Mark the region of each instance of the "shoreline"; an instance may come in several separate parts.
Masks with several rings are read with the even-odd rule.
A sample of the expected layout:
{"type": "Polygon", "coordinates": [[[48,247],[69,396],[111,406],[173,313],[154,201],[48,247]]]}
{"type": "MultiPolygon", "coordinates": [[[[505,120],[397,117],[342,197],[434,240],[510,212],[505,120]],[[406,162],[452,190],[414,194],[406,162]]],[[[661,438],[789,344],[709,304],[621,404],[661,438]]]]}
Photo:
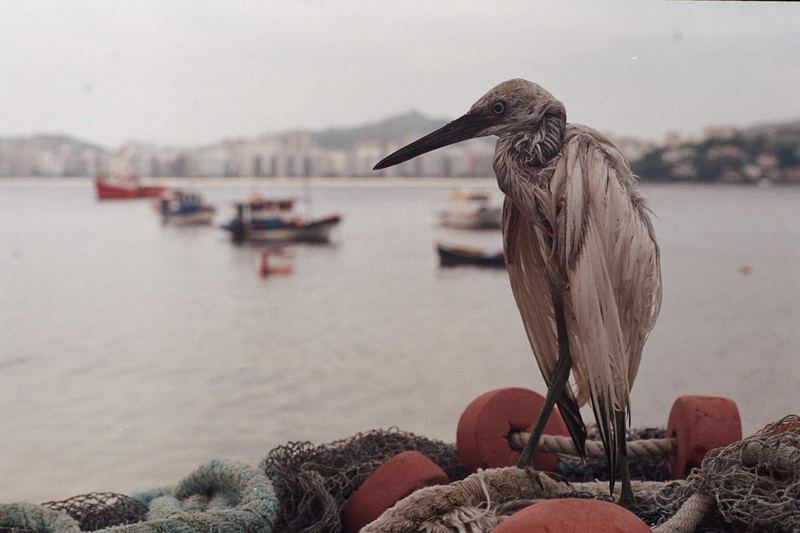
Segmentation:
{"type": "MultiPolygon", "coordinates": [[[[164,184],[171,187],[198,188],[250,188],[254,187],[275,188],[302,188],[307,186],[329,188],[473,188],[496,187],[495,177],[470,178],[446,177],[314,177],[307,178],[292,177],[160,177],[156,178],[139,178],[143,185],[164,184]]],[[[90,186],[94,178],[88,177],[1,177],[0,187],[44,187],[54,185],[72,187],[83,187],[90,186]]],[[[761,188],[765,186],[754,183],[708,182],[653,180],[644,180],[639,182],[643,187],[662,186],[713,186],[755,188],[761,188]]],[[[766,187],[792,187],[790,183],[770,183],[766,187]]]]}
{"type": "MultiPolygon", "coordinates": [[[[313,177],[309,178],[285,177],[228,177],[224,178],[210,177],[160,177],[158,178],[140,178],[140,182],[146,185],[158,183],[173,187],[214,188],[246,188],[255,186],[270,188],[301,188],[306,186],[336,188],[358,188],[362,187],[379,188],[384,187],[389,188],[412,187],[416,188],[477,187],[485,187],[496,186],[495,177],[477,178],[455,178],[433,177],[403,178],[369,177],[313,177]]],[[[54,185],[80,187],[91,185],[93,178],[87,177],[12,177],[10,178],[0,178],[0,186],[50,186],[54,185]]]]}

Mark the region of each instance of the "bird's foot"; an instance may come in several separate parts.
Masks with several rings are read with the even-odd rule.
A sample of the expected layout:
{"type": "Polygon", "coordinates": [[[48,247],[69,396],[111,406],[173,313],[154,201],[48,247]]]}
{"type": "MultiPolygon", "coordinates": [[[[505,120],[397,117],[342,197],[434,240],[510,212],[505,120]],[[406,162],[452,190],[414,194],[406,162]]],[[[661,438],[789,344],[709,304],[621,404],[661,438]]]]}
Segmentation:
{"type": "Polygon", "coordinates": [[[523,454],[518,460],[516,464],[516,467],[520,469],[524,469],[531,468],[532,464],[531,457],[525,457],[523,454]]]}
{"type": "Polygon", "coordinates": [[[631,494],[624,494],[620,496],[617,504],[631,512],[635,514],[640,510],[640,507],[634,496],[631,494]]]}

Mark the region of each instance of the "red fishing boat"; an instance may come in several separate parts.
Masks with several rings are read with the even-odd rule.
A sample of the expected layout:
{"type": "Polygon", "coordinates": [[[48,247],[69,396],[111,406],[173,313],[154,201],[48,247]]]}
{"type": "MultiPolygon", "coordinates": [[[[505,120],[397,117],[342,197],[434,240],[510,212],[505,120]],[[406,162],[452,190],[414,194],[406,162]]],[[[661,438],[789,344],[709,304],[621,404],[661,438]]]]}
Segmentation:
{"type": "Polygon", "coordinates": [[[98,199],[129,199],[158,197],[166,191],[166,187],[158,185],[140,185],[138,178],[134,176],[129,176],[122,178],[111,178],[107,176],[100,176],[96,178],[95,183],[98,199]]]}

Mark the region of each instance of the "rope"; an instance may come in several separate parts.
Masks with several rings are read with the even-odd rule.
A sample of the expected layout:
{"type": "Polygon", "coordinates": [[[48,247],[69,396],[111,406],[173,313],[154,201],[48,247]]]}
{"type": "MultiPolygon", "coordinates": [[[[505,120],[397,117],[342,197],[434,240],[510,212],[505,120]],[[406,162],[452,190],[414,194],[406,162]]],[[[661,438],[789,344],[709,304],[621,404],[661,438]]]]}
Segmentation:
{"type": "MultiPolygon", "coordinates": [[[[92,530],[101,533],[267,533],[275,531],[340,531],[341,507],[375,467],[401,451],[416,449],[436,459],[452,479],[462,479],[454,447],[397,431],[376,431],[316,447],[308,443],[292,443],[274,450],[257,470],[238,463],[213,461],[197,470],[176,486],[151,490],[131,497],[110,493],[92,493],[63,501],[41,504],[0,504],[0,533],[79,533],[92,530]]],[[[733,444],[707,452],[700,468],[695,468],[685,481],[632,481],[636,502],[635,514],[658,533],[686,533],[697,530],[716,533],[730,530],[733,525],[755,531],[800,531],[800,417],[792,414],[733,444]]],[[[545,474],[529,469],[507,468],[486,470],[447,485],[420,489],[398,503],[365,528],[363,533],[421,531],[429,533],[487,533],[509,516],[535,502],[553,498],[589,498],[614,502],[605,481],[595,475],[569,476],[575,472],[563,466],[578,459],[562,455],[558,474],[545,474]]],[[[664,432],[643,430],[629,435],[629,453],[643,463],[664,464],[667,447],[675,446],[671,439],[658,439],[655,448],[642,441],[648,435],[661,436],[664,432]]],[[[560,454],[574,453],[570,440],[546,435],[539,449],[560,454]]],[[[509,435],[509,441],[521,447],[528,435],[509,435]]],[[[588,441],[589,455],[602,454],[602,447],[588,441]]]]}
{"type": "MultiPolygon", "coordinates": [[[[213,460],[199,468],[173,488],[151,490],[134,496],[148,506],[147,520],[134,524],[116,526],[96,531],[95,533],[205,533],[209,532],[264,533],[272,532],[277,516],[278,502],[271,483],[261,471],[242,463],[213,460]]],[[[35,530],[45,533],[80,533],[81,529],[76,521],[63,511],[57,511],[43,506],[23,503],[19,504],[0,504],[0,527],[35,530]]]]}
{"type": "MultiPolygon", "coordinates": [[[[647,516],[647,524],[654,524],[653,533],[690,533],[702,527],[727,527],[738,523],[749,530],[767,531],[800,531],[800,509],[797,505],[800,495],[800,416],[790,415],[765,427],[750,437],[707,452],[700,468],[694,470],[688,479],[668,482],[633,482],[633,490],[641,507],[636,514],[653,507],[669,513],[647,516]]],[[[541,499],[572,497],[610,499],[606,482],[563,483],[533,469],[499,468],[478,472],[459,482],[419,490],[396,504],[364,529],[363,533],[418,531],[437,533],[455,530],[464,533],[486,533],[515,512],[541,499]]],[[[656,446],[647,446],[644,441],[628,442],[630,454],[664,453],[674,445],[674,439],[658,439],[656,446]]],[[[559,453],[575,453],[570,439],[545,435],[538,449],[559,453]]],[[[518,433],[508,437],[510,441],[521,447],[528,435],[518,433]]],[[[602,445],[588,447],[588,456],[602,451],[602,445]]]]}
{"type": "MultiPolygon", "coordinates": [[[[405,533],[411,531],[437,532],[454,530],[468,532],[488,531],[490,527],[516,511],[538,500],[580,495],[587,497],[608,496],[608,482],[593,482],[568,484],[556,481],[544,474],[531,469],[521,469],[512,467],[484,470],[449,485],[435,486],[421,489],[399,502],[375,521],[362,529],[361,533],[405,533]]],[[[654,492],[661,489],[666,483],[632,481],[634,493],[654,492]]],[[[662,533],[690,533],[693,529],[679,530],[666,530],[662,533]]],[[[614,490],[619,493],[620,487],[618,483],[614,490]]]]}
{"type": "MultiPolygon", "coordinates": [[[[673,454],[676,447],[676,440],[669,438],[645,439],[627,442],[627,453],[629,457],[649,457],[668,456],[673,454]]],[[[551,435],[542,435],[537,446],[537,451],[543,452],[577,456],[578,454],[571,439],[567,437],[551,435]]],[[[530,432],[514,432],[509,434],[508,440],[513,450],[522,450],[530,437],[530,432]]],[[[598,441],[587,440],[585,444],[586,455],[590,458],[602,458],[606,456],[602,442],[598,441]]]]}
{"type": "Polygon", "coordinates": [[[27,503],[13,503],[11,504],[0,504],[0,528],[15,528],[56,533],[80,533],[78,522],[64,512],[52,510],[35,504],[27,503]]]}
{"type": "MultiPolygon", "coordinates": [[[[689,533],[700,529],[704,531],[723,531],[737,524],[750,531],[800,531],[800,416],[789,415],[744,439],[707,453],[700,468],[694,469],[688,479],[668,482],[632,482],[637,501],[637,515],[653,528],[654,533],[689,533]]],[[[502,468],[478,472],[459,482],[419,490],[396,504],[364,529],[361,533],[403,533],[407,531],[485,533],[518,510],[541,499],[577,497],[610,500],[606,482],[564,483],[532,469],[502,468]]],[[[561,453],[572,450],[570,439],[546,436],[540,449],[561,453]]],[[[642,440],[629,443],[629,451],[638,454],[665,449],[675,443],[669,439],[660,439],[656,447],[643,446],[642,440]]],[[[527,435],[509,435],[509,440],[522,446],[527,435]]]]}
{"type": "MultiPolygon", "coordinates": [[[[500,522],[515,512],[539,500],[573,496],[592,497],[608,497],[608,486],[607,482],[565,483],[556,481],[544,474],[530,469],[501,468],[481,471],[463,480],[449,485],[429,487],[417,491],[388,510],[375,521],[364,528],[361,533],[405,533],[409,531],[421,531],[432,533],[456,530],[468,533],[489,531],[500,522]]],[[[713,504],[713,498],[703,495],[695,494],[686,501],[671,519],[653,529],[654,533],[691,533],[696,529],[713,504]]],[[[633,492],[654,494],[666,486],[664,482],[633,482],[633,492]]],[[[620,492],[618,484],[614,492],[620,492]]]]}
{"type": "Polygon", "coordinates": [[[741,451],[741,464],[745,467],[751,468],[760,464],[769,463],[777,470],[787,472],[800,473],[800,449],[792,446],[780,444],[774,447],[766,447],[756,442],[751,442],[744,445],[741,451]]]}
{"type": "Polygon", "coordinates": [[[654,533],[689,533],[695,531],[711,508],[714,502],[713,498],[706,495],[695,493],[688,499],[668,521],[652,529],[654,533]]]}

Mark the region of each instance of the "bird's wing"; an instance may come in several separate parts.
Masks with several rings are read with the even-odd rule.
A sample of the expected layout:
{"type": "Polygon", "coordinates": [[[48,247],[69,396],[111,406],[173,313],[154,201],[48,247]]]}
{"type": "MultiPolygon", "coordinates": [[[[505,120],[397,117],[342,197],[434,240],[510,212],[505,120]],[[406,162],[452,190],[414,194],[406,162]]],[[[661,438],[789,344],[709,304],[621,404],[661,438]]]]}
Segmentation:
{"type": "Polygon", "coordinates": [[[588,392],[612,471],[616,464],[616,438],[626,429],[615,412],[629,414],[629,394],[638,369],[644,343],[656,320],[661,305],[661,280],[659,251],[644,202],[636,190],[636,180],[619,151],[606,139],[592,130],[571,137],[564,147],[563,156],[556,166],[551,182],[551,193],[560,199],[559,228],[557,235],[556,253],[564,266],[568,285],[565,298],[566,313],[579,399],[588,392]]]}
{"type": "Polygon", "coordinates": [[[601,384],[608,392],[609,407],[627,409],[627,398],[637,372],[644,342],[655,324],[661,301],[661,280],[659,252],[646,208],[636,189],[635,179],[621,154],[603,137],[587,133],[572,137],[565,145],[551,180],[551,192],[560,205],[556,253],[565,269],[568,286],[566,302],[569,326],[578,352],[578,361],[586,366],[579,374],[586,376],[590,397],[597,400],[601,384]]]}
{"type": "MultiPolygon", "coordinates": [[[[528,338],[541,372],[548,386],[558,357],[558,343],[554,316],[553,295],[548,276],[548,266],[551,260],[552,244],[544,219],[538,224],[531,224],[507,195],[503,209],[504,249],[512,290],[517,303],[528,338]]],[[[557,396],[556,401],[579,455],[584,456],[586,429],[572,388],[569,384],[564,392],[557,396]]]]}
{"type": "Polygon", "coordinates": [[[527,333],[541,370],[546,378],[552,373],[558,354],[550,291],[563,292],[572,357],[572,382],[568,395],[582,405],[590,399],[612,467],[616,462],[615,434],[626,429],[618,426],[614,411],[628,411],[630,389],[636,375],[645,339],[654,326],[661,302],[661,281],[658,249],[644,202],[636,191],[635,179],[622,155],[603,135],[588,128],[571,126],[561,152],[535,180],[510,166],[496,164],[499,184],[507,196],[504,229],[511,284],[527,333]]]}
{"type": "Polygon", "coordinates": [[[504,250],[512,290],[529,340],[541,372],[547,382],[552,374],[558,357],[558,343],[554,317],[554,309],[551,289],[548,277],[548,265],[551,254],[551,241],[546,228],[530,223],[509,197],[505,199],[503,212],[504,250]]]}

